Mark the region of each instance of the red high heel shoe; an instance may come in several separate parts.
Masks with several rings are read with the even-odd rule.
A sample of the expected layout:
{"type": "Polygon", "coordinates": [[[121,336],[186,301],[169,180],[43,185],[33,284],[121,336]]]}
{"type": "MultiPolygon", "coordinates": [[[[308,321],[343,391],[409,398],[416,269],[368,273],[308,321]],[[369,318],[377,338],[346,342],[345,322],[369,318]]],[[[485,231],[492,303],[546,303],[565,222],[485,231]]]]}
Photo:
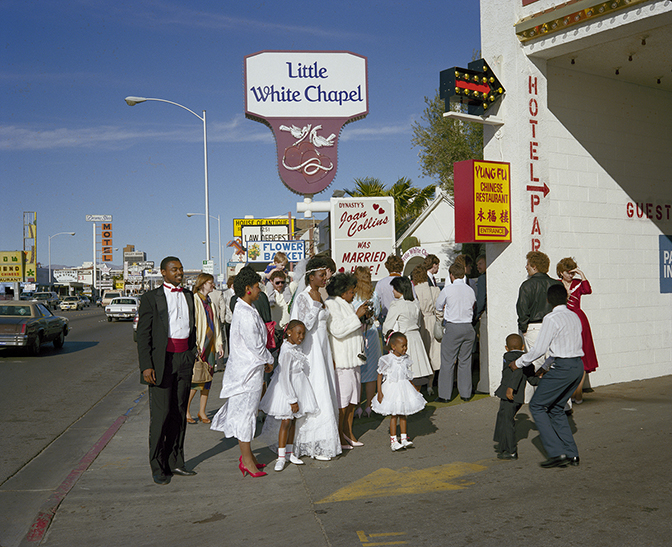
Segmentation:
{"type": "MultiPolygon", "coordinates": [[[[261,464],[257,463],[256,466],[257,469],[262,469],[266,467],[266,464],[261,464]]],[[[242,463],[242,456],[240,456],[239,459],[239,463],[243,464],[242,463]]]]}
{"type": "Polygon", "coordinates": [[[239,468],[245,478],[246,473],[247,474],[251,475],[250,476],[255,478],[260,477],[267,475],[267,473],[263,471],[258,471],[257,473],[253,473],[248,470],[242,463],[239,463],[239,468]]]}

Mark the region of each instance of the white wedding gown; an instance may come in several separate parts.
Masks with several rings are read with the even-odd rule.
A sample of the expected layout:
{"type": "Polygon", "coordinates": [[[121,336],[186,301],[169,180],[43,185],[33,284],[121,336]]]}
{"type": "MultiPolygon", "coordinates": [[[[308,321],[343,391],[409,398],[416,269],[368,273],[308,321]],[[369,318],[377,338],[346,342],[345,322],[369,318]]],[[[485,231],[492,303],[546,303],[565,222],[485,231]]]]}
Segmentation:
{"type": "Polygon", "coordinates": [[[300,456],[331,458],[342,452],[338,430],[338,414],[335,375],[327,331],[327,318],[329,313],[322,303],[314,301],[309,295],[310,286],[296,296],[291,311],[291,319],[298,319],[306,325],[306,334],[302,347],[303,351],[308,357],[308,364],[305,370],[320,408],[317,413],[297,419],[294,452],[300,456]]]}

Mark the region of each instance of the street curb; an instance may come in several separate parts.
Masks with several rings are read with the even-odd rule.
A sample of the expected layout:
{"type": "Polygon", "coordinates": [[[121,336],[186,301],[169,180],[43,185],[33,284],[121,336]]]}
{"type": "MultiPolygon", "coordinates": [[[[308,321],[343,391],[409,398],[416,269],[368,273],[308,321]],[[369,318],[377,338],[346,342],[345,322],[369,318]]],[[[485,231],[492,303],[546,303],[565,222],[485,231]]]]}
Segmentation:
{"type": "Polygon", "coordinates": [[[115,421],[80,461],[67,477],[43,505],[25,537],[18,546],[22,547],[38,545],[43,539],[61,503],[80,478],[127,420],[129,415],[145,396],[147,392],[143,392],[133,403],[134,403],[122,416],[118,417],[115,421]]]}

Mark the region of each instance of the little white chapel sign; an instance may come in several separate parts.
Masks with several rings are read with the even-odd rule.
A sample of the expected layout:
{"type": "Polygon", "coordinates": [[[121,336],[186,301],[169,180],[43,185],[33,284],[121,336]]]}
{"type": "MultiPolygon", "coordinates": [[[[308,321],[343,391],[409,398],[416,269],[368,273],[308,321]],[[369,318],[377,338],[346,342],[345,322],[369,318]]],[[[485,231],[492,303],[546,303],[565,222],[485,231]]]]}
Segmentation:
{"type": "Polygon", "coordinates": [[[245,117],[267,124],[273,130],[277,145],[279,174],[286,186],[298,194],[313,195],[327,188],[336,174],[338,141],[343,125],[364,117],[368,114],[367,63],[366,57],[349,52],[335,51],[328,52],[293,51],[263,51],[245,57],[245,117]]]}

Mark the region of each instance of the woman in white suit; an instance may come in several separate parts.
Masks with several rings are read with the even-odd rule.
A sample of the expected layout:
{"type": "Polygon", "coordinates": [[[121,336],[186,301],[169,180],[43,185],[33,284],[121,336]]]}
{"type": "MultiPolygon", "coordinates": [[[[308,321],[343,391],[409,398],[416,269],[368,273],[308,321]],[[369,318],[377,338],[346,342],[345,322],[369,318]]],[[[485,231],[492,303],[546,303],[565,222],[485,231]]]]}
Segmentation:
{"type": "Polygon", "coordinates": [[[360,367],[364,360],[360,359],[363,324],[360,319],[370,314],[369,307],[364,302],[355,310],[352,305],[358,280],[352,273],[338,273],[332,277],[327,289],[330,297],[325,303],[329,312],[327,327],[335,367],[339,398],[339,432],[342,448],[347,449],[364,444],[357,441],[352,431],[352,426],[355,408],[360,401],[361,386],[360,367]]]}

